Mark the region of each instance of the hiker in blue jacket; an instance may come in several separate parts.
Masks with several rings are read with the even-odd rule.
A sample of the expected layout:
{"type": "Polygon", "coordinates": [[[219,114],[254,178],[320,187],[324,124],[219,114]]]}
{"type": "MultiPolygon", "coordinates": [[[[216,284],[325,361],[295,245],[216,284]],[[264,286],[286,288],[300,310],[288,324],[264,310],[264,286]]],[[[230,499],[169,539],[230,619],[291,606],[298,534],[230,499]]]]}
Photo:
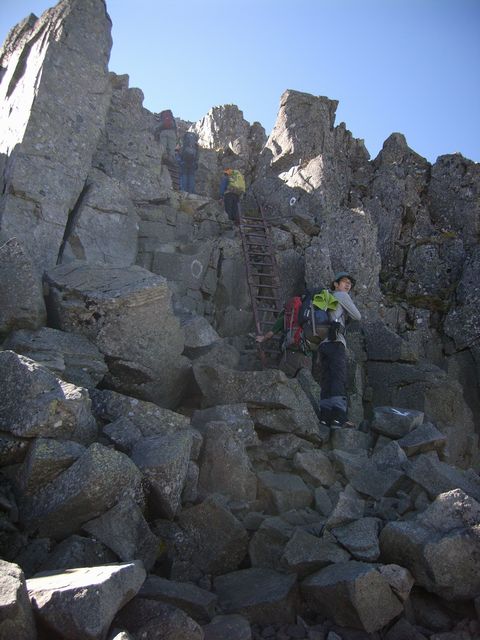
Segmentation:
{"type": "Polygon", "coordinates": [[[195,193],[195,175],[198,167],[199,147],[196,133],[192,131],[187,131],[184,135],[180,154],[182,166],[182,171],[180,185],[181,190],[191,193],[195,193]]]}
{"type": "Polygon", "coordinates": [[[321,413],[320,419],[322,423],[331,426],[355,427],[354,423],[348,420],[346,387],[347,383],[347,366],[345,328],[348,319],[361,320],[361,315],[351,298],[349,293],[355,284],[355,279],[348,273],[343,271],[335,274],[331,287],[334,296],[339,302],[336,309],[330,312],[331,319],[334,323],[335,330],[321,342],[314,365],[315,370],[319,369],[319,374],[321,390],[321,399],[320,403],[321,413]]]}

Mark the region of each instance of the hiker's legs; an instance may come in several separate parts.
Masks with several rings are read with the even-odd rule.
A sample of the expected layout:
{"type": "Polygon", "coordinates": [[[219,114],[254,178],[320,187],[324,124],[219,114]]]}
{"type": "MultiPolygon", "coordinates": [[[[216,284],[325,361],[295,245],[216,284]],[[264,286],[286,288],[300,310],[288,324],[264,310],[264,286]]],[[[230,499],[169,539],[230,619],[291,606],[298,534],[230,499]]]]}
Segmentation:
{"type": "Polygon", "coordinates": [[[229,218],[233,222],[238,222],[238,202],[239,198],[237,194],[227,192],[224,196],[224,204],[225,210],[229,218]]]}
{"type": "Polygon", "coordinates": [[[195,170],[193,169],[185,169],[185,182],[184,187],[187,192],[191,193],[195,193],[195,170]]]}
{"type": "Polygon", "coordinates": [[[342,424],[347,420],[347,398],[346,393],[347,371],[346,351],[344,345],[340,342],[328,342],[321,345],[319,350],[320,354],[320,374],[321,396],[320,405],[323,419],[327,422],[335,420],[342,424]]]}

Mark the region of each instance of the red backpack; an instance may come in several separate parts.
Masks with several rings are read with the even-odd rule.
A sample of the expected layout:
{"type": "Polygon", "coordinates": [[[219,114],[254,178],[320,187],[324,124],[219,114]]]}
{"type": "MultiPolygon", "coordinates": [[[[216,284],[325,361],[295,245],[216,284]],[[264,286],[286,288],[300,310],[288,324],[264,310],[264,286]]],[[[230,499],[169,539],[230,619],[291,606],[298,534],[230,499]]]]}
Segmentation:
{"type": "Polygon", "coordinates": [[[301,325],[299,316],[302,306],[302,298],[298,296],[294,296],[286,301],[284,308],[284,337],[282,345],[282,349],[299,350],[303,350],[303,330],[301,325]]]}

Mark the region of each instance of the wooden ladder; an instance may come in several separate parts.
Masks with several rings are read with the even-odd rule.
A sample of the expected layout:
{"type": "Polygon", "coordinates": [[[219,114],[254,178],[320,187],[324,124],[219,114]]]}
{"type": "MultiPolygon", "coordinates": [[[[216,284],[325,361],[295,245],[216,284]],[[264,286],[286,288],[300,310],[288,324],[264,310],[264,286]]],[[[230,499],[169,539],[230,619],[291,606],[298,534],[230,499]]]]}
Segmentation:
{"type": "MultiPolygon", "coordinates": [[[[257,335],[262,335],[271,330],[282,308],[280,283],[274,249],[271,236],[271,228],[266,218],[262,207],[258,207],[258,212],[240,212],[239,223],[239,230],[241,235],[247,278],[257,335]]],[[[256,343],[262,367],[267,368],[274,365],[278,361],[280,334],[265,343],[256,343]]]]}

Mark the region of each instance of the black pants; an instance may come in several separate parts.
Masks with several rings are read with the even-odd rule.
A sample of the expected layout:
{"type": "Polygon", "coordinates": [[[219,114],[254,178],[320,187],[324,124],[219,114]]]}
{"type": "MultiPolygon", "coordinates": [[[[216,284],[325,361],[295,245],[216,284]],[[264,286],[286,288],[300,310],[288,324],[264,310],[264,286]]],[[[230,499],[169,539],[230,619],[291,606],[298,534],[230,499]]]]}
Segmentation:
{"type": "Polygon", "coordinates": [[[239,195],[234,193],[228,192],[224,194],[224,207],[227,214],[230,220],[234,222],[239,222],[239,195]]]}
{"type": "Polygon", "coordinates": [[[347,418],[347,396],[346,392],[347,376],[347,363],[345,346],[340,342],[327,342],[321,344],[317,354],[320,373],[321,399],[320,405],[323,412],[330,414],[332,419],[344,422],[347,418]]]}

